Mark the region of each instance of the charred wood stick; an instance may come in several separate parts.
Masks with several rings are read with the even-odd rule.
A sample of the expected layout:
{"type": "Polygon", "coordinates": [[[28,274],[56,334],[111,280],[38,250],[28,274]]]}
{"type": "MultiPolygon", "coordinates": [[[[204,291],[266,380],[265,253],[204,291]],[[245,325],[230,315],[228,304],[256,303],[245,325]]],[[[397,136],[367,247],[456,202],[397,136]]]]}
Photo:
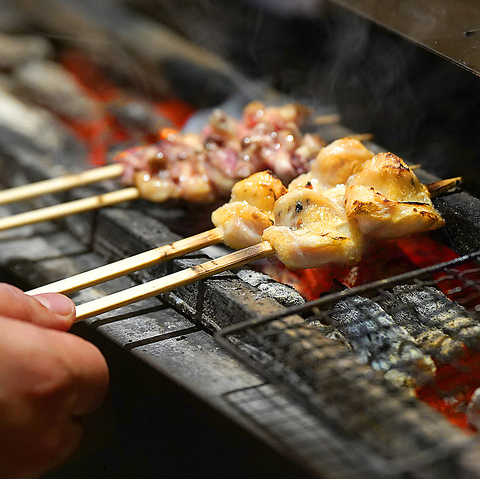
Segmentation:
{"type": "Polygon", "coordinates": [[[54,52],[53,46],[43,37],[39,35],[12,35],[0,33],[0,69],[12,69],[27,62],[45,59],[52,57],[54,52]]]}
{"type": "Polygon", "coordinates": [[[214,228],[214,229],[150,250],[141,253],[64,279],[29,291],[28,294],[32,295],[47,292],[55,292],[67,294],[98,284],[114,279],[119,277],[160,263],[186,254],[193,251],[221,242],[223,237],[221,230],[214,228]]]}
{"type": "Polygon", "coordinates": [[[156,112],[152,105],[146,102],[126,99],[121,99],[106,105],[106,111],[114,117],[116,121],[126,128],[140,133],[143,135],[149,135],[158,139],[161,131],[165,128],[172,128],[173,126],[170,120],[156,112]]]}
{"type": "Polygon", "coordinates": [[[391,317],[396,323],[404,328],[411,334],[419,348],[437,360],[446,363],[450,363],[464,354],[466,345],[462,342],[429,323],[425,323],[415,312],[414,305],[410,304],[407,297],[401,298],[390,293],[385,293],[377,302],[380,306],[388,312],[391,317]]]}
{"type": "Polygon", "coordinates": [[[8,91],[0,89],[0,128],[4,129],[6,137],[0,141],[0,148],[9,152],[17,146],[38,152],[47,153],[54,157],[65,154],[67,160],[75,154],[75,162],[78,166],[80,152],[82,148],[72,135],[54,115],[47,110],[38,106],[31,105],[22,101],[8,91]]]}
{"type": "Polygon", "coordinates": [[[479,349],[480,345],[480,323],[468,313],[466,309],[449,299],[439,290],[430,286],[408,285],[400,285],[393,288],[393,294],[395,298],[405,304],[409,305],[411,312],[416,315],[419,321],[429,326],[437,328],[447,334],[471,347],[479,349]]]}
{"type": "Polygon", "coordinates": [[[113,164],[107,166],[90,169],[78,174],[71,174],[20,186],[0,191],[0,205],[28,199],[42,195],[59,192],[105,180],[115,178],[121,176],[124,169],[122,164],[113,164]]]}
{"type": "Polygon", "coordinates": [[[75,121],[82,120],[91,120],[99,116],[100,110],[96,103],[85,94],[79,86],[72,74],[59,64],[51,61],[36,61],[30,62],[15,69],[12,76],[16,83],[15,92],[33,102],[46,107],[58,114],[75,121]]]}

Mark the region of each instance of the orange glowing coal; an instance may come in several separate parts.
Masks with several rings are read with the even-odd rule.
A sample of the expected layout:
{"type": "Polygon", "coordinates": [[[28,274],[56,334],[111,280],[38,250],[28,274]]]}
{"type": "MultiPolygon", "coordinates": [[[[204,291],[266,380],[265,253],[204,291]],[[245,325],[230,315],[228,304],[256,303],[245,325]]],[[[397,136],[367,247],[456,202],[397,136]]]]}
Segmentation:
{"type": "Polygon", "coordinates": [[[177,132],[192,114],[194,110],[185,102],[175,99],[154,100],[128,95],[107,78],[102,69],[86,56],[77,50],[69,50],[62,55],[61,64],[71,73],[86,96],[93,100],[98,105],[96,118],[90,120],[72,119],[61,118],[64,122],[88,148],[90,165],[102,165],[106,163],[108,152],[115,148],[129,142],[133,142],[141,147],[159,141],[173,132],[177,132]],[[171,122],[171,126],[166,127],[154,132],[138,132],[134,134],[118,122],[108,110],[108,106],[114,102],[133,101],[146,101],[157,113],[171,122]]]}
{"type": "MultiPolygon", "coordinates": [[[[289,270],[279,261],[274,258],[257,262],[254,266],[280,282],[293,286],[307,300],[315,299],[332,289],[335,279],[347,287],[358,286],[403,273],[449,261],[458,257],[453,251],[435,240],[428,233],[415,235],[405,238],[376,243],[368,247],[361,262],[351,267],[340,265],[326,265],[319,268],[304,270],[289,270]]],[[[430,384],[417,388],[416,393],[417,397],[445,416],[450,422],[463,429],[473,431],[474,427],[468,422],[466,414],[467,406],[475,390],[480,387],[480,351],[465,350],[463,356],[457,359],[454,364],[438,364],[435,380],[430,384]]],[[[456,273],[466,279],[472,280],[472,287],[460,279],[442,271],[431,275],[431,279],[436,281],[436,285],[447,297],[458,302],[468,309],[474,309],[480,302],[480,293],[473,283],[478,284],[480,273],[480,268],[470,263],[455,266],[456,273]]]]}

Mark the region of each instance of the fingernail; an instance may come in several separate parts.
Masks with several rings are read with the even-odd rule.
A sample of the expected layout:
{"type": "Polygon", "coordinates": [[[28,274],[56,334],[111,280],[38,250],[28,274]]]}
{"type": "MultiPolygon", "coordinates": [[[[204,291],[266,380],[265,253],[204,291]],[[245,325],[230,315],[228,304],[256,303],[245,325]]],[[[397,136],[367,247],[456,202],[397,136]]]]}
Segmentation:
{"type": "Polygon", "coordinates": [[[60,294],[51,293],[49,294],[45,294],[34,296],[41,304],[55,313],[64,316],[70,316],[74,311],[75,306],[73,302],[69,298],[65,296],[60,294]]]}

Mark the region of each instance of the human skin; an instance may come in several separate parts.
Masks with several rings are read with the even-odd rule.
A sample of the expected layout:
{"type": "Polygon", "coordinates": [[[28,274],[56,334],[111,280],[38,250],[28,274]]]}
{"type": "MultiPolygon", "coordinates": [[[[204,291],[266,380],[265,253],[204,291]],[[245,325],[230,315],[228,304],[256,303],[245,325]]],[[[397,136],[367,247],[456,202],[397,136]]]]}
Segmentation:
{"type": "Polygon", "coordinates": [[[79,445],[83,435],[82,416],[96,409],[101,403],[107,390],[109,377],[107,364],[101,352],[92,344],[68,332],[75,318],[75,308],[73,302],[63,295],[51,293],[31,297],[11,285],[0,284],[0,478],[30,479],[39,477],[71,455],[79,445]]]}

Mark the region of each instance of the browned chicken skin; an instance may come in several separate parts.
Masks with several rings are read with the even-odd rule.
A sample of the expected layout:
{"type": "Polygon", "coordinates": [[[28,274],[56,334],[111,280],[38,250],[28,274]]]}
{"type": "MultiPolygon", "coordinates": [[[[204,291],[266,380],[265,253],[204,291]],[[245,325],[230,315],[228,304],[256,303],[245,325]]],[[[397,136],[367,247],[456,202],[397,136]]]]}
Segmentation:
{"type": "Polygon", "coordinates": [[[275,205],[275,225],[268,228],[264,231],[262,238],[270,243],[274,248],[279,259],[290,269],[311,268],[327,263],[356,263],[360,258],[363,242],[362,235],[356,223],[348,220],[344,210],[335,202],[331,200],[324,195],[305,187],[299,187],[290,191],[279,199],[275,205]]]}
{"type": "Polygon", "coordinates": [[[402,160],[392,153],[380,153],[366,163],[361,171],[350,178],[347,182],[345,197],[346,212],[349,219],[357,221],[363,234],[371,238],[397,238],[415,233],[439,228],[444,225],[444,221],[434,207],[427,189],[418,179],[414,173],[402,160]]]}
{"type": "Polygon", "coordinates": [[[224,243],[232,248],[239,249],[258,243],[262,240],[262,234],[264,229],[272,225],[274,216],[273,211],[276,201],[287,192],[281,181],[269,172],[265,171],[254,174],[247,178],[236,183],[233,188],[230,202],[215,210],[212,214],[212,221],[214,225],[222,230],[224,243]]]}

